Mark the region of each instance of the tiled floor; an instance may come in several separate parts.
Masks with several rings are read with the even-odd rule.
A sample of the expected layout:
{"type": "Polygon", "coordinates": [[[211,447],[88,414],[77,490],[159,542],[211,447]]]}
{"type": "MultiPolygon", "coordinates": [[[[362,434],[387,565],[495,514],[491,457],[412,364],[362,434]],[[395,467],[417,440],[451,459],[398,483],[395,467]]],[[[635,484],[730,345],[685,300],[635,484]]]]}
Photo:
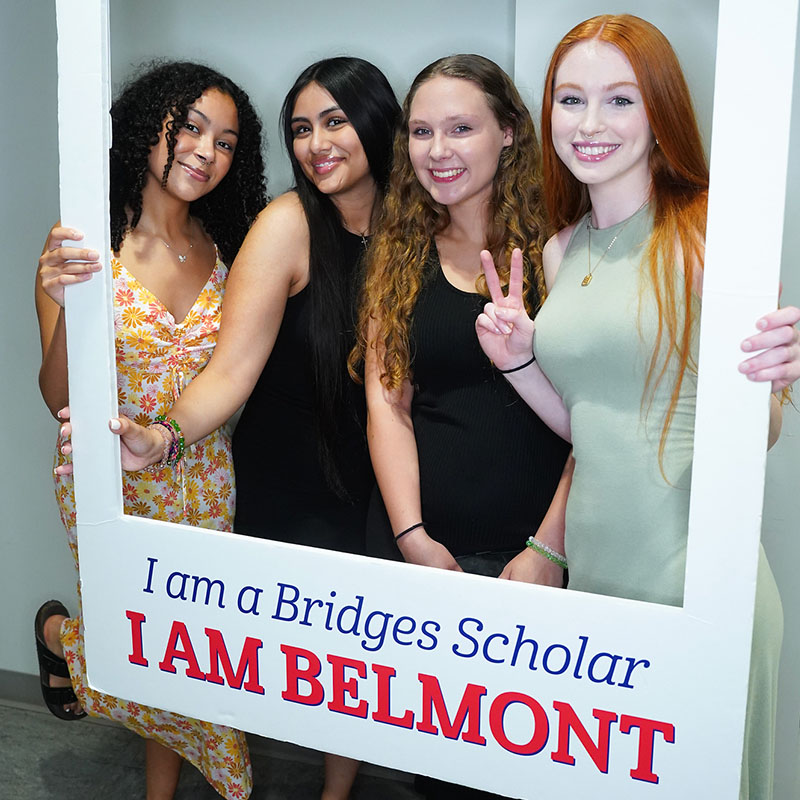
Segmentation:
{"type": "MultiPolygon", "coordinates": [[[[144,796],[143,744],[139,737],[112,723],[88,718],[78,722],[63,722],[50,715],[46,709],[0,700],[0,800],[142,800],[144,796]]],[[[322,784],[322,760],[319,754],[305,749],[256,737],[249,737],[255,784],[252,800],[313,800],[319,797],[322,784]]],[[[420,797],[412,789],[409,776],[364,764],[351,796],[352,800],[416,800],[420,797]]],[[[219,797],[195,768],[186,765],[183,770],[176,800],[212,800],[219,797]]]]}

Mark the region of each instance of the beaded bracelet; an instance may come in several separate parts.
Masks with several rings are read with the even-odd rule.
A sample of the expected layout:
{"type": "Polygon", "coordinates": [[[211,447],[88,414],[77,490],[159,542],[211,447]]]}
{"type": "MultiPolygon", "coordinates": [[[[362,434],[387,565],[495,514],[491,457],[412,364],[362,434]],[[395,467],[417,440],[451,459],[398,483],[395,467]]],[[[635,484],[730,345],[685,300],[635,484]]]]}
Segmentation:
{"type": "Polygon", "coordinates": [[[394,536],[395,541],[399,540],[402,537],[414,530],[421,527],[425,526],[425,522],[420,522],[411,526],[394,536]]]}
{"type": "Polygon", "coordinates": [[[171,454],[176,445],[177,438],[172,427],[166,423],[161,421],[157,421],[150,424],[148,428],[153,429],[157,429],[164,440],[164,448],[160,460],[151,465],[152,469],[159,470],[167,466],[171,466],[171,454]]]}
{"type": "Polygon", "coordinates": [[[171,441],[164,464],[174,466],[183,458],[185,451],[185,440],[178,422],[172,418],[165,415],[158,415],[155,419],[155,424],[162,426],[170,433],[171,441]]]}
{"type": "Polygon", "coordinates": [[[555,564],[565,570],[568,568],[566,556],[562,554],[538,540],[533,536],[529,536],[526,542],[526,546],[529,547],[555,564]]]}
{"type": "Polygon", "coordinates": [[[167,464],[169,453],[173,439],[173,432],[171,427],[161,422],[154,422],[148,426],[148,428],[157,429],[159,433],[162,437],[164,442],[162,454],[161,458],[151,466],[159,469],[167,464]]]}
{"type": "Polygon", "coordinates": [[[497,368],[497,371],[502,374],[508,374],[516,372],[521,370],[531,365],[536,360],[534,354],[530,359],[524,363],[515,367],[508,369],[501,369],[497,368]]]}

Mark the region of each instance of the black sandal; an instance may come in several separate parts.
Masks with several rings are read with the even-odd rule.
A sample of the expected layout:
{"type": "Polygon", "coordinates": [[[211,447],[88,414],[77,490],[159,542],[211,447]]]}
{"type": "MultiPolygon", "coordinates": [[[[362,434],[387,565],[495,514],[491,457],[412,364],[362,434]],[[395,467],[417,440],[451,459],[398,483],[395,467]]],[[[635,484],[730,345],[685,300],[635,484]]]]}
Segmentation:
{"type": "Polygon", "coordinates": [[[34,629],[38,661],[40,672],[40,683],[44,702],[52,714],[63,720],[77,720],[86,716],[86,712],[74,713],[64,708],[65,705],[79,702],[71,686],[59,687],[51,687],[48,680],[52,676],[70,679],[69,669],[66,660],[54,654],[46,645],[44,635],[44,624],[51,617],[55,615],[63,615],[69,618],[69,612],[59,601],[51,600],[43,604],[38,611],[35,618],[34,629]]]}

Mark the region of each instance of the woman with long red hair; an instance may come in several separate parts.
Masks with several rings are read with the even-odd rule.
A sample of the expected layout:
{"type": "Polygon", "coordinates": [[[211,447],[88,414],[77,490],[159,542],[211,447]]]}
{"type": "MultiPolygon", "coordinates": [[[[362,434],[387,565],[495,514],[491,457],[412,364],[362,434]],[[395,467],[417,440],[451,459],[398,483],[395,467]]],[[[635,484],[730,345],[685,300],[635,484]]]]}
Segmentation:
{"type": "MultiPolygon", "coordinates": [[[[549,295],[536,319],[535,362],[531,357],[533,326],[522,305],[520,257],[513,257],[508,295],[504,297],[489,254],[481,254],[493,300],[477,321],[482,348],[527,402],[555,429],[572,440],[575,466],[567,507],[564,549],[571,589],[675,605],[682,604],[686,548],[696,386],[696,350],[704,249],[708,171],[688,91],[678,60],[664,35],[648,22],[629,15],[604,15],[580,23],[558,44],[547,71],[542,116],[545,202],[557,232],[544,247],[543,264],[549,295]]],[[[761,549],[741,797],[765,799],[772,796],[772,757],[782,612],[775,582],[761,549]]],[[[800,375],[800,337],[793,326],[800,318],[798,308],[786,308],[766,315],[744,349],[765,351],[741,366],[751,379],[772,381],[773,392],[779,392],[800,375]]],[[[769,440],[778,438],[781,407],[774,396],[769,440]]]]}

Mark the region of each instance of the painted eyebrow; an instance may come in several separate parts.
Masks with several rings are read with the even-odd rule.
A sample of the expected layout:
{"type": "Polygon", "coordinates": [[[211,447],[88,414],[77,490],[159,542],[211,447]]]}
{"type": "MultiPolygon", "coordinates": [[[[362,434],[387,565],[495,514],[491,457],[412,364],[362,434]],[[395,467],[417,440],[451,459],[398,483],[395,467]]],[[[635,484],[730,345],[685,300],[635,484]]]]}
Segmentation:
{"type": "MultiPolygon", "coordinates": [[[[639,89],[639,87],[637,83],[630,81],[620,81],[601,87],[603,91],[612,91],[621,87],[628,86],[639,89]]],[[[583,87],[579,85],[566,82],[568,83],[562,83],[555,87],[554,91],[557,91],[565,89],[571,89],[579,91],[583,91],[583,87]]]]}
{"type": "MultiPolygon", "coordinates": [[[[197,109],[193,107],[189,107],[187,112],[191,112],[202,118],[206,123],[210,123],[209,117],[202,112],[197,109]]],[[[222,133],[227,133],[233,135],[237,137],[239,136],[238,131],[231,129],[224,129],[222,133]]]]}
{"type": "MultiPolygon", "coordinates": [[[[318,119],[322,119],[329,114],[335,112],[341,112],[342,110],[338,105],[334,105],[318,113],[318,119]]],[[[290,119],[290,125],[298,122],[308,122],[310,121],[307,117],[297,116],[290,119]]]]}

